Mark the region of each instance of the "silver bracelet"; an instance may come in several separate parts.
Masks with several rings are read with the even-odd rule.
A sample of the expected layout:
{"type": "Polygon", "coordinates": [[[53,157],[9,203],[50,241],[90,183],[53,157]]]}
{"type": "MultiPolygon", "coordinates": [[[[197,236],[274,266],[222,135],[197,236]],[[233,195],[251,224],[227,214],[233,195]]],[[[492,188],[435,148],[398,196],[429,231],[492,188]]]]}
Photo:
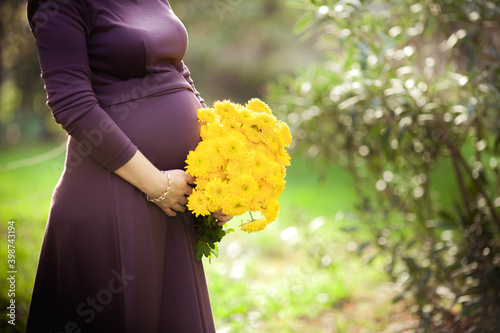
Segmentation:
{"type": "Polygon", "coordinates": [[[164,200],[169,193],[170,189],[171,182],[171,178],[169,173],[165,171],[160,171],[164,174],[167,174],[168,182],[167,187],[164,193],[158,197],[153,199],[150,198],[147,194],[145,195],[147,200],[154,203],[164,200]]]}

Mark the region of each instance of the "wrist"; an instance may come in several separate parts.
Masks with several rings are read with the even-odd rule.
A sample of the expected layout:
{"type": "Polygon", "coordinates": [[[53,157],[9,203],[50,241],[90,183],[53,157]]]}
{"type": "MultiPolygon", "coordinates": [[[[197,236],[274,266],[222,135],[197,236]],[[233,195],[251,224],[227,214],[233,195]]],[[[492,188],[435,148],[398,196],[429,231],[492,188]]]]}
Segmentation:
{"type": "Polygon", "coordinates": [[[169,172],[165,171],[159,171],[160,177],[155,183],[154,181],[154,185],[151,191],[145,191],[146,199],[151,202],[158,202],[164,200],[170,191],[171,181],[171,176],[169,172]]]}

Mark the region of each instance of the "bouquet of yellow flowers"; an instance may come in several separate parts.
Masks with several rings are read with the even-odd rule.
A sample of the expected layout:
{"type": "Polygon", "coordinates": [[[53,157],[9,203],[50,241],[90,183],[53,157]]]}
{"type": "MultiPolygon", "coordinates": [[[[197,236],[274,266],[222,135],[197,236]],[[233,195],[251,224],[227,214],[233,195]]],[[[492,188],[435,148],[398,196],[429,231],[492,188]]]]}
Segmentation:
{"type": "Polygon", "coordinates": [[[237,216],[249,211],[260,212],[263,217],[245,222],[240,225],[241,229],[247,232],[260,231],[277,218],[280,206],[277,199],[284,189],[286,168],[290,163],[290,157],[285,149],[291,143],[292,139],[288,126],[273,115],[271,109],[263,102],[258,99],[252,99],[244,106],[226,100],[214,102],[214,108],[203,108],[198,110],[198,118],[201,123],[201,141],[195,150],[188,153],[186,171],[196,178],[196,187],[188,198],[187,206],[197,217],[197,242],[195,246],[198,261],[204,255],[210,258],[213,253],[217,257],[217,244],[223,236],[232,230],[217,228],[216,221],[210,216],[211,212],[221,211],[228,215],[237,216]]]}

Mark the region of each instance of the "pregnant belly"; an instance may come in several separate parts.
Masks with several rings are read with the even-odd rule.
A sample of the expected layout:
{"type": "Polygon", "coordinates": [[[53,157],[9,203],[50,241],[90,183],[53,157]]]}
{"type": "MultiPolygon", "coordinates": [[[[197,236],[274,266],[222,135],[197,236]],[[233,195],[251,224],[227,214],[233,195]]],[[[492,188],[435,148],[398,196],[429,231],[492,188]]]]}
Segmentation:
{"type": "Polygon", "coordinates": [[[192,91],[185,89],[180,90],[166,94],[160,94],[139,100],[126,102],[108,107],[107,111],[117,124],[145,156],[157,167],[164,170],[169,169],[184,168],[187,154],[196,147],[200,139],[199,132],[199,125],[197,119],[197,111],[201,106],[192,91]]]}

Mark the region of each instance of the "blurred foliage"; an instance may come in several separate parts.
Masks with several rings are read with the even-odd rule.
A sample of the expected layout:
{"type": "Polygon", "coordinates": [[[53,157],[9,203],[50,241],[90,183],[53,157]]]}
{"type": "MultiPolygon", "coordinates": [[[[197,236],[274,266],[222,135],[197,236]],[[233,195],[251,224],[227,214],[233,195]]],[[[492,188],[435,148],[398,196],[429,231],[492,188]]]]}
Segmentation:
{"type": "MultiPolygon", "coordinates": [[[[292,73],[298,62],[303,62],[309,52],[307,47],[297,42],[297,38],[291,32],[294,23],[302,12],[288,7],[281,0],[262,0],[247,2],[240,0],[194,1],[180,1],[172,0],[170,3],[177,16],[183,21],[191,38],[185,61],[190,70],[196,86],[208,105],[216,100],[229,99],[240,102],[246,101],[254,97],[262,97],[266,83],[282,73],[292,73]]],[[[45,94],[41,78],[35,42],[27,23],[25,0],[5,0],[0,3],[0,146],[17,143],[23,141],[52,138],[56,135],[64,134],[52,118],[49,110],[45,104],[45,94]]]]}
{"type": "Polygon", "coordinates": [[[20,0],[5,0],[0,3],[0,145],[8,143],[14,144],[20,141],[23,134],[27,139],[44,138],[49,134],[50,125],[45,124],[47,111],[45,104],[45,99],[36,50],[31,32],[28,26],[26,16],[26,1],[20,0]]]}
{"type": "Polygon", "coordinates": [[[300,43],[291,31],[295,22],[302,13],[298,10],[288,7],[282,0],[260,0],[254,1],[232,0],[202,1],[182,1],[170,0],[171,5],[176,14],[186,26],[190,37],[190,42],[185,60],[191,72],[197,88],[210,105],[215,100],[229,99],[242,103],[254,97],[262,97],[265,92],[266,83],[283,73],[293,73],[298,64],[305,61],[312,51],[300,43]]]}
{"type": "Polygon", "coordinates": [[[354,178],[359,200],[358,213],[364,220],[369,242],[360,247],[360,251],[377,248],[378,256],[385,257],[387,270],[401,296],[394,300],[410,299],[421,320],[421,330],[429,332],[500,332],[500,169],[500,86],[499,82],[500,66],[500,9],[497,2],[482,0],[340,0],[295,0],[292,5],[305,13],[295,24],[295,32],[315,41],[320,59],[302,67],[298,76],[287,76],[271,86],[268,101],[285,115],[295,135],[294,148],[326,166],[336,161],[346,168],[354,178]]]}

